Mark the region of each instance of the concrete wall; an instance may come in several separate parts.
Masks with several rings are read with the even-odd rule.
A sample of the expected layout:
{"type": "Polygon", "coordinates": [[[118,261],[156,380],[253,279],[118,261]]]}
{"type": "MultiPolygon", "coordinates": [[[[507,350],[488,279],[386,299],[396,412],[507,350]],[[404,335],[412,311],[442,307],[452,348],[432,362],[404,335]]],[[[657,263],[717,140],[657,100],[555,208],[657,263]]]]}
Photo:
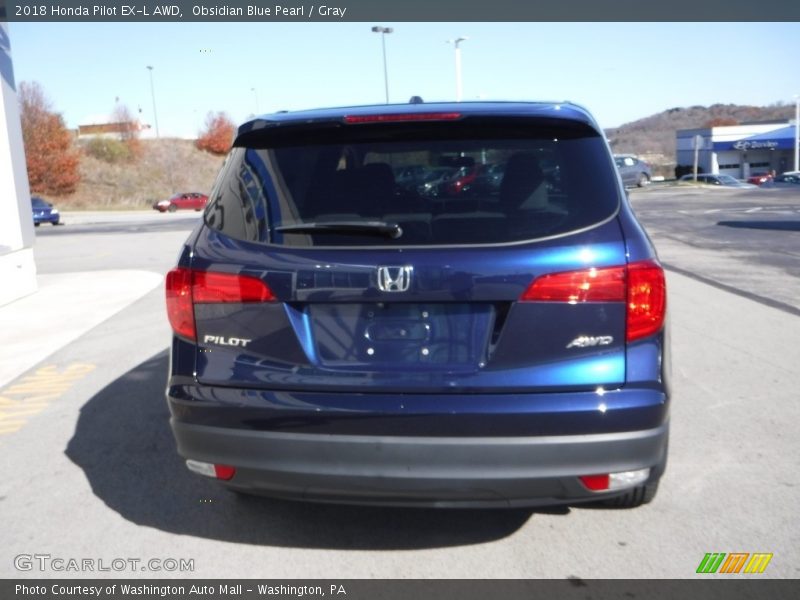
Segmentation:
{"type": "Polygon", "coordinates": [[[0,93],[1,97],[0,108],[0,283],[0,306],[36,291],[37,287],[33,247],[35,239],[30,202],[30,197],[16,89],[11,59],[10,40],[6,23],[0,21],[0,93]]]}

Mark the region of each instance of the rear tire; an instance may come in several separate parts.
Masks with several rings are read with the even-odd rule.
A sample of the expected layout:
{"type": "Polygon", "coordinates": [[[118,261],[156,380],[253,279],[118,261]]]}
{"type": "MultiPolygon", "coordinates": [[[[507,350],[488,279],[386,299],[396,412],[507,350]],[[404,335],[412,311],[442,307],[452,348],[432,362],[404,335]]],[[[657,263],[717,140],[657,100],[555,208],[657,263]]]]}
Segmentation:
{"type": "Polygon", "coordinates": [[[171,213],[176,212],[177,208],[177,206],[173,204],[170,204],[168,208],[168,211],[171,213]]]}
{"type": "Polygon", "coordinates": [[[655,498],[658,488],[658,481],[656,481],[645,485],[637,487],[620,496],[605,500],[601,502],[602,506],[617,508],[634,508],[650,502],[655,498]]]}
{"type": "Polygon", "coordinates": [[[648,176],[644,173],[642,173],[639,177],[637,184],[639,188],[647,186],[650,182],[650,180],[648,176]]]}

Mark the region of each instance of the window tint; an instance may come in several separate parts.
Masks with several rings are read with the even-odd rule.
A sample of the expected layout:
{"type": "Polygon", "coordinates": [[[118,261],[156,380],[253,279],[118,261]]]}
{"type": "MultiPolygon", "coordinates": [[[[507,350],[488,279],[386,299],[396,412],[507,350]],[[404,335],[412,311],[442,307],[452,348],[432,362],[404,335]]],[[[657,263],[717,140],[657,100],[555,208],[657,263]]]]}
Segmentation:
{"type": "Polygon", "coordinates": [[[524,241],[564,233],[599,223],[615,214],[619,200],[615,174],[602,138],[591,129],[573,126],[558,129],[551,126],[537,128],[526,122],[525,127],[484,127],[465,124],[402,129],[353,126],[321,132],[319,142],[305,130],[300,141],[282,132],[282,138],[232,150],[213,190],[206,214],[206,224],[238,239],[290,246],[391,246],[457,244],[492,244],[524,241]]]}

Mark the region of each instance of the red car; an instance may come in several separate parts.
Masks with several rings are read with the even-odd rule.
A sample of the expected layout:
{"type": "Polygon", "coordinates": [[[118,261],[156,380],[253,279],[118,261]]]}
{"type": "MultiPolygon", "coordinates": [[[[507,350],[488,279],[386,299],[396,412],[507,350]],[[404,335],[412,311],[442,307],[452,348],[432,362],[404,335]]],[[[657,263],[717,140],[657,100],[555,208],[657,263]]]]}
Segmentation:
{"type": "Polygon", "coordinates": [[[447,182],[446,191],[449,196],[456,196],[467,190],[475,181],[479,173],[480,167],[479,165],[472,165],[474,166],[461,167],[457,173],[447,182]]]}
{"type": "Polygon", "coordinates": [[[199,211],[204,209],[208,200],[208,196],[204,194],[194,192],[192,193],[178,193],[166,200],[162,200],[153,204],[153,208],[161,212],[174,212],[179,209],[191,209],[199,211]]]}
{"type": "Polygon", "coordinates": [[[764,183],[772,181],[773,175],[767,172],[761,173],[755,173],[750,176],[747,180],[748,183],[751,183],[756,185],[760,185],[764,183]]]}

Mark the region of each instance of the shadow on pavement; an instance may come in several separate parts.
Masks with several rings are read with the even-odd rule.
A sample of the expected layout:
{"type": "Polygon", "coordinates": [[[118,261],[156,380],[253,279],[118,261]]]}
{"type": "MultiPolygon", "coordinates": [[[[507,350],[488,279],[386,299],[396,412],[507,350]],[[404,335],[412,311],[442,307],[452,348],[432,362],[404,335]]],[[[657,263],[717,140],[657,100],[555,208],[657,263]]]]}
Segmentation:
{"type": "MultiPolygon", "coordinates": [[[[527,522],[533,513],[530,509],[498,510],[446,510],[340,506],[283,501],[261,498],[239,497],[188,471],[177,453],[168,421],[169,414],[164,395],[169,353],[164,351],[126,373],[91,398],[82,408],[75,432],[66,449],[67,456],[84,471],[95,495],[124,518],[137,524],[175,533],[233,542],[285,547],[340,549],[410,549],[454,546],[487,542],[511,535],[527,522]]],[[[540,512],[559,515],[569,514],[569,508],[555,508],[540,512]]]]}
{"type": "Polygon", "coordinates": [[[118,234],[160,233],[185,231],[189,233],[197,222],[188,220],[178,221],[169,220],[162,222],[128,223],[112,223],[72,224],[68,221],[63,221],[57,229],[49,226],[45,228],[39,227],[36,230],[37,235],[55,235],[118,234]]]}
{"type": "Polygon", "coordinates": [[[745,221],[719,221],[716,225],[734,228],[740,228],[757,229],[781,231],[800,231],[800,221],[783,221],[779,220],[773,221],[762,221],[747,220],[745,221]]]}

